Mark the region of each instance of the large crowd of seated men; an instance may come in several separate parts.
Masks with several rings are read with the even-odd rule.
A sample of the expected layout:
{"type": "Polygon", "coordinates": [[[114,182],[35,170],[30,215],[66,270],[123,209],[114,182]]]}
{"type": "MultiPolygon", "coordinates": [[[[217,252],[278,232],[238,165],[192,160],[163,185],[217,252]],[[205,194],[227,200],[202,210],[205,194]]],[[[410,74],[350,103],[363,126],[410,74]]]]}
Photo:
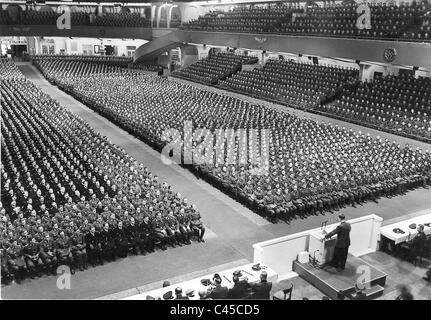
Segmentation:
{"type": "Polygon", "coordinates": [[[184,24],[182,28],[193,30],[218,31],[231,32],[245,32],[256,33],[277,32],[283,23],[290,20],[293,12],[303,12],[298,3],[289,2],[283,4],[277,3],[273,4],[269,4],[265,7],[251,6],[236,6],[230,11],[226,11],[216,10],[189,22],[184,24]]]}
{"type": "Polygon", "coordinates": [[[50,82],[55,83],[56,78],[64,78],[103,73],[127,72],[125,68],[132,62],[132,59],[128,57],[106,56],[91,56],[69,55],[37,55],[33,57],[33,62],[36,67],[40,69],[42,73],[50,82]]]}
{"type": "Polygon", "coordinates": [[[364,82],[355,88],[353,92],[349,89],[344,91],[343,95],[334,103],[316,106],[316,109],[337,117],[367,125],[371,125],[379,129],[389,131],[398,134],[411,136],[417,139],[427,141],[431,141],[431,78],[421,77],[415,78],[410,75],[401,75],[396,76],[391,74],[385,77],[379,77],[371,82],[364,82]]]}
{"type": "Polygon", "coordinates": [[[371,15],[371,29],[357,29],[356,22],[359,16],[356,11],[358,7],[358,3],[352,3],[334,4],[321,7],[314,7],[307,9],[303,16],[299,16],[294,20],[283,25],[281,29],[281,33],[296,34],[304,34],[330,36],[369,38],[386,38],[431,39],[431,34],[427,33],[423,33],[419,31],[420,21],[425,14],[429,9],[429,4],[425,2],[422,4],[417,3],[396,5],[383,2],[369,4],[371,15]]]}
{"type": "Polygon", "coordinates": [[[414,2],[410,4],[398,4],[381,2],[368,4],[371,14],[371,29],[360,29],[355,25],[359,16],[357,9],[359,4],[352,1],[340,3],[324,2],[321,6],[295,3],[279,4],[267,4],[263,6],[245,5],[238,6],[230,11],[214,11],[201,16],[197,19],[184,24],[182,27],[189,30],[235,32],[292,34],[337,37],[347,37],[381,39],[421,40],[431,40],[431,34],[429,28],[429,14],[430,6],[429,2],[414,2]]]}
{"type": "Polygon", "coordinates": [[[267,60],[263,68],[256,68],[253,70],[240,72],[225,80],[218,83],[221,87],[240,92],[260,98],[266,98],[287,103],[298,108],[309,108],[314,106],[334,95],[343,85],[351,79],[357,78],[358,74],[358,70],[338,67],[315,65],[307,63],[298,63],[293,61],[279,60],[267,60]]]}
{"type": "Polygon", "coordinates": [[[174,71],[171,75],[195,81],[210,84],[216,84],[219,80],[224,79],[240,70],[243,64],[252,64],[257,62],[259,58],[249,56],[236,54],[228,52],[221,52],[210,55],[206,58],[200,60],[184,68],[174,71]]]}
{"type": "MultiPolygon", "coordinates": [[[[81,12],[71,12],[71,25],[88,26],[99,26],[122,27],[150,27],[151,23],[150,19],[143,17],[137,12],[132,12],[128,13],[124,12],[112,13],[104,13],[101,15],[97,15],[93,13],[81,12]]],[[[55,26],[59,17],[61,16],[61,13],[50,11],[39,11],[31,9],[30,8],[24,11],[19,11],[16,15],[0,8],[0,24],[13,25],[19,24],[22,25],[51,25],[55,26]]]]}
{"type": "Polygon", "coordinates": [[[159,248],[166,251],[167,246],[189,244],[191,240],[203,241],[204,228],[197,209],[178,193],[174,192],[166,182],[162,182],[145,167],[134,159],[123,150],[92,130],[86,122],[66,110],[24,77],[10,62],[0,60],[0,71],[2,99],[1,120],[1,180],[0,235],[1,273],[2,283],[19,282],[28,277],[35,277],[56,272],[58,266],[67,265],[73,274],[76,269],[85,270],[89,264],[96,265],[132,254],[145,254],[159,248]]]}
{"type": "MultiPolygon", "coordinates": [[[[270,129],[269,158],[265,159],[255,145],[248,146],[250,154],[260,155],[260,163],[269,168],[267,174],[250,174],[250,169],[255,168],[249,157],[245,163],[238,158],[232,163],[227,161],[224,154],[216,153],[214,162],[187,166],[199,176],[256,212],[274,222],[280,219],[288,221],[296,217],[320,213],[326,210],[336,210],[344,206],[360,204],[370,200],[376,201],[383,196],[390,197],[405,193],[408,189],[430,185],[431,155],[428,150],[413,149],[408,146],[403,147],[396,143],[349,130],[329,123],[320,123],[267,107],[179,82],[173,79],[165,79],[154,75],[128,72],[130,73],[100,74],[71,79],[64,78],[57,80],[61,87],[67,88],[71,94],[118,125],[160,151],[167,144],[162,138],[163,131],[171,128],[183,132],[184,121],[193,121],[193,128],[206,128],[212,132],[217,129],[270,129]]],[[[238,155],[245,147],[236,139],[234,143],[226,143],[226,154],[238,155]]],[[[257,145],[264,143],[262,134],[257,145]]]]}

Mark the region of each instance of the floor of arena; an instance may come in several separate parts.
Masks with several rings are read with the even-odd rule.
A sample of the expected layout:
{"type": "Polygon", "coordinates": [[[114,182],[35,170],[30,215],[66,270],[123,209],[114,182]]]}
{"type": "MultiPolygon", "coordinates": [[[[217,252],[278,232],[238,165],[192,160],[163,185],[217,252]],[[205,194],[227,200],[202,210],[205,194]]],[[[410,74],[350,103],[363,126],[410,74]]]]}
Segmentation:
{"type": "MultiPolygon", "coordinates": [[[[159,154],[148,146],[51,84],[43,77],[35,67],[27,63],[17,64],[24,75],[66,108],[83,118],[97,131],[104,135],[112,142],[122,147],[131,155],[144,164],[163,181],[167,181],[172,187],[198,206],[207,229],[204,243],[198,243],[144,256],[133,256],[81,272],[77,272],[72,278],[70,290],[58,290],[55,276],[47,276],[34,280],[26,280],[20,285],[14,284],[2,287],[2,297],[6,299],[15,298],[29,299],[34,298],[65,298],[97,298],[113,294],[117,297],[127,295],[130,289],[143,286],[150,289],[168,279],[173,283],[218,270],[225,269],[253,261],[253,244],[262,241],[321,226],[322,221],[332,219],[336,223],[336,216],[329,213],[295,220],[288,224],[283,222],[272,224],[205,182],[196,178],[192,173],[176,165],[167,166],[161,162],[159,154]]],[[[349,219],[373,213],[382,217],[385,224],[403,216],[420,214],[420,211],[431,207],[430,190],[421,188],[409,192],[405,195],[390,199],[384,198],[377,203],[367,203],[356,208],[350,207],[340,210],[349,219]]],[[[302,112],[259,100],[259,103],[272,106],[285,112],[294,112],[306,117],[335,123],[378,136],[427,149],[431,148],[428,144],[389,134],[348,123],[302,112]]],[[[258,100],[238,94],[227,93],[254,102],[258,100]]],[[[307,288],[309,295],[319,297],[319,293],[307,288]]],[[[220,90],[215,88],[207,87],[211,90],[220,90]]]]}

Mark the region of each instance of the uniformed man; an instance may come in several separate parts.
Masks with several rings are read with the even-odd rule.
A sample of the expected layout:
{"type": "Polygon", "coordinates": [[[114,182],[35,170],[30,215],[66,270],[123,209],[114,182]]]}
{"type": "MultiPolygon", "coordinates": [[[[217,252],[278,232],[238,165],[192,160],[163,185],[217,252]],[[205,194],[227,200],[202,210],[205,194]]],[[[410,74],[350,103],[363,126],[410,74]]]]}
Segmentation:
{"type": "Polygon", "coordinates": [[[140,248],[141,250],[141,254],[145,255],[145,250],[144,252],[143,247],[140,235],[138,226],[135,222],[135,220],[132,216],[130,219],[130,223],[126,230],[127,237],[128,241],[128,249],[130,249],[136,256],[138,253],[138,248],[140,248]]]}
{"type": "Polygon", "coordinates": [[[87,264],[87,253],[86,249],[85,236],[83,232],[78,228],[72,235],[71,238],[71,251],[74,258],[75,266],[79,268],[82,271],[88,267],[87,264]]]}
{"type": "Polygon", "coordinates": [[[105,222],[102,230],[99,234],[99,240],[101,245],[102,253],[103,258],[108,261],[114,261],[116,260],[115,249],[115,239],[110,229],[109,224],[105,222]]]}
{"type": "Polygon", "coordinates": [[[73,256],[72,252],[71,243],[69,236],[68,237],[62,229],[59,233],[59,236],[56,241],[57,253],[58,263],[61,264],[67,265],[70,269],[71,274],[75,274],[75,268],[73,260],[73,256]]]}
{"type": "Polygon", "coordinates": [[[40,257],[40,246],[35,237],[31,237],[31,239],[29,243],[24,247],[25,259],[27,267],[27,269],[32,279],[33,279],[36,274],[39,278],[42,274],[43,263],[40,257]]]}
{"type": "Polygon", "coordinates": [[[40,243],[41,250],[40,255],[41,258],[46,270],[48,270],[54,275],[56,275],[56,272],[58,264],[57,254],[54,241],[50,235],[49,233],[45,233],[45,237],[44,238],[40,243]]]}
{"type": "Polygon", "coordinates": [[[153,226],[148,215],[144,215],[142,222],[140,223],[138,227],[140,238],[140,242],[141,246],[140,248],[141,252],[145,252],[146,251],[150,252],[154,252],[154,249],[156,240],[155,231],[153,226]]]}
{"type": "Polygon", "coordinates": [[[102,265],[103,265],[102,253],[102,249],[101,244],[99,240],[99,236],[96,234],[96,230],[95,226],[91,226],[90,229],[89,233],[86,234],[85,239],[88,256],[89,261],[92,263],[93,267],[95,267],[97,262],[98,263],[102,265]]]}
{"type": "Polygon", "coordinates": [[[201,217],[199,211],[197,210],[195,205],[193,204],[191,207],[190,211],[191,217],[191,227],[194,233],[198,240],[198,242],[205,242],[203,238],[203,237],[205,233],[205,227],[201,220],[201,217]]]}
{"type": "Polygon", "coordinates": [[[191,216],[187,214],[186,213],[184,209],[185,208],[181,208],[177,216],[177,219],[179,223],[179,228],[183,238],[186,244],[191,244],[191,240],[193,236],[193,231],[191,228],[191,216]]]}
{"type": "Polygon", "coordinates": [[[155,234],[156,242],[159,242],[162,250],[167,250],[166,245],[169,241],[169,237],[167,231],[161,212],[158,212],[157,215],[153,221],[153,227],[155,234]]]}
{"type": "Polygon", "coordinates": [[[166,227],[167,234],[169,238],[170,243],[174,248],[176,244],[180,245],[182,241],[182,235],[179,228],[179,223],[175,216],[173,215],[173,211],[170,211],[168,215],[166,216],[164,220],[166,227]]]}
{"type": "Polygon", "coordinates": [[[6,285],[9,284],[13,277],[9,270],[9,256],[5,249],[1,248],[0,249],[0,253],[1,273],[1,283],[6,285]]]}
{"type": "Polygon", "coordinates": [[[24,255],[23,248],[15,238],[11,245],[6,252],[9,256],[8,265],[10,273],[14,276],[15,281],[19,284],[24,279],[27,272],[27,268],[24,255]]]}
{"type": "Polygon", "coordinates": [[[123,228],[123,222],[120,220],[117,225],[117,227],[114,233],[115,244],[116,248],[116,255],[119,257],[123,258],[127,257],[128,251],[128,236],[125,228],[123,228]]]}

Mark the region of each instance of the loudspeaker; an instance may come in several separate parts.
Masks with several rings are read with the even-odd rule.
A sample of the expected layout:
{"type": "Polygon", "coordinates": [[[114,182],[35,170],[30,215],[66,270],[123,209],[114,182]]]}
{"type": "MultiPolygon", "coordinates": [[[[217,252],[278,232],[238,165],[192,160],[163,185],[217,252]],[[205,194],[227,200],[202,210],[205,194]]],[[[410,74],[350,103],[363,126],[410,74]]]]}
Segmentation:
{"type": "Polygon", "coordinates": [[[318,65],[318,58],[317,57],[313,57],[312,59],[314,64],[317,65],[318,65]]]}

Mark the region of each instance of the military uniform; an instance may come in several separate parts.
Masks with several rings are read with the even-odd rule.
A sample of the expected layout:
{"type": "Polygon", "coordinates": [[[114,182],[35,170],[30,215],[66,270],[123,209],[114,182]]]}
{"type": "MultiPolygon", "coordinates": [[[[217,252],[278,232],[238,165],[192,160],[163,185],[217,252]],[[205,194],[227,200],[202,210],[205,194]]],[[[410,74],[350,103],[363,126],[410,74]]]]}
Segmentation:
{"type": "Polygon", "coordinates": [[[82,271],[87,268],[87,255],[85,239],[85,235],[81,232],[78,230],[71,236],[72,254],[74,258],[76,268],[77,266],[82,271]]]}
{"type": "Polygon", "coordinates": [[[73,257],[70,239],[68,236],[65,235],[61,236],[61,235],[57,238],[56,242],[57,252],[57,256],[59,264],[63,264],[67,265],[70,269],[72,274],[76,273],[75,272],[75,267],[73,261],[73,257]]]}
{"type": "Polygon", "coordinates": [[[172,247],[175,247],[175,244],[180,244],[183,239],[182,240],[182,235],[179,229],[179,223],[177,219],[173,215],[169,214],[169,215],[165,217],[164,222],[166,226],[166,228],[170,243],[171,243],[172,247]]]}
{"type": "Polygon", "coordinates": [[[91,231],[86,234],[85,239],[88,257],[88,258],[94,267],[96,263],[97,262],[103,265],[102,254],[102,250],[101,245],[99,241],[99,237],[97,233],[92,234],[91,231]]]}
{"type": "Polygon", "coordinates": [[[46,237],[40,242],[40,245],[41,249],[40,256],[44,265],[47,270],[51,270],[51,271],[55,276],[58,263],[57,254],[54,241],[50,236],[48,240],[46,237]]]}
{"type": "Polygon", "coordinates": [[[36,275],[41,276],[41,272],[43,265],[42,258],[41,260],[40,253],[40,247],[39,243],[31,241],[24,247],[25,259],[27,266],[28,271],[29,271],[32,278],[36,275]]]}
{"type": "Polygon", "coordinates": [[[8,265],[10,273],[14,276],[16,282],[19,283],[23,280],[27,272],[27,268],[24,255],[23,248],[20,244],[13,244],[7,249],[6,254],[9,256],[8,265]]]}
{"type": "Polygon", "coordinates": [[[4,284],[9,284],[12,279],[12,274],[10,273],[8,263],[9,265],[9,256],[5,249],[0,248],[0,253],[1,273],[1,283],[4,284]]]}
{"type": "Polygon", "coordinates": [[[140,236],[139,229],[136,223],[132,224],[131,222],[126,228],[126,232],[128,244],[128,248],[132,250],[132,252],[136,255],[138,252],[138,248],[140,248],[141,253],[145,255],[145,251],[143,250],[144,246],[143,247],[142,242],[140,236]]]}
{"type": "Polygon", "coordinates": [[[190,226],[191,220],[191,216],[184,212],[179,212],[177,216],[177,219],[179,223],[179,228],[183,238],[188,245],[192,242],[190,241],[193,236],[193,231],[190,226]]]}
{"type": "Polygon", "coordinates": [[[117,227],[114,232],[114,236],[115,246],[116,255],[123,258],[127,257],[128,249],[128,236],[125,228],[123,227],[117,227]]]}
{"type": "Polygon", "coordinates": [[[194,233],[198,240],[198,242],[204,242],[203,237],[205,233],[205,227],[201,220],[200,219],[201,217],[199,212],[193,209],[190,210],[191,218],[191,227],[194,233]]]}
{"type": "Polygon", "coordinates": [[[142,253],[144,249],[150,252],[153,252],[156,240],[155,231],[153,225],[149,219],[146,223],[144,219],[139,225],[138,228],[140,238],[141,250],[142,253]]]}
{"type": "Polygon", "coordinates": [[[153,221],[153,227],[155,234],[156,242],[160,243],[162,250],[166,250],[166,244],[168,243],[169,239],[165,224],[162,217],[155,217],[153,221]]]}
{"type": "Polygon", "coordinates": [[[99,234],[99,237],[102,251],[102,255],[105,260],[110,261],[115,261],[116,258],[115,253],[115,239],[113,235],[110,230],[108,230],[102,229],[99,234]]]}

